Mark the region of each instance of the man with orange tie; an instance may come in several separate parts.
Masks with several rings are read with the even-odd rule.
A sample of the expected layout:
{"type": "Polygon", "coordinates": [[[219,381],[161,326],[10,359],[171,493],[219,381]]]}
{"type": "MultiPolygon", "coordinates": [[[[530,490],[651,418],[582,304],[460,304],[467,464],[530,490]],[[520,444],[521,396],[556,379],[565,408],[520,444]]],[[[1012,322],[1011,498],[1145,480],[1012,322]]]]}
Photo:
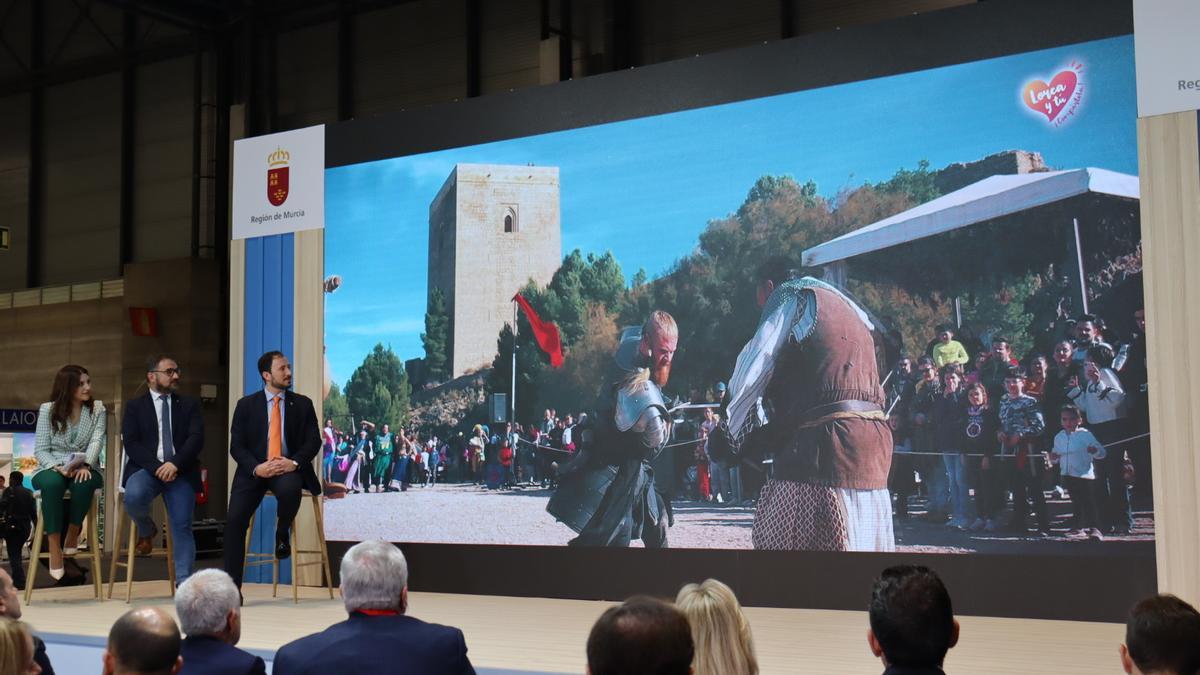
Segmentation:
{"type": "Polygon", "coordinates": [[[224,568],[240,589],[242,583],[245,534],[252,516],[269,489],[278,501],[275,554],[277,559],[290,558],[289,532],[300,505],[302,488],[318,495],[320,486],[312,464],[321,446],[317,417],[311,399],[290,391],[292,372],[288,358],[278,351],[269,351],[259,358],[257,366],[264,383],[264,389],[239,400],[234,411],[231,427],[230,453],[237,465],[231,488],[224,542],[224,568]]]}

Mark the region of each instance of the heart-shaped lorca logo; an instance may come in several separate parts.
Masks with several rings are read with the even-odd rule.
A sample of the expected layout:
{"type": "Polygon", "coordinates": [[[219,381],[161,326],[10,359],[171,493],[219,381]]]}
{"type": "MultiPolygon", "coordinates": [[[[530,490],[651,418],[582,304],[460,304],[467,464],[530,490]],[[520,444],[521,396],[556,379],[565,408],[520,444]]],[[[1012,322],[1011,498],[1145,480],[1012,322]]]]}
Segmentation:
{"type": "Polygon", "coordinates": [[[1064,70],[1055,75],[1049,84],[1039,79],[1031,81],[1025,86],[1023,93],[1023,101],[1030,108],[1045,115],[1048,121],[1053,122],[1068,104],[1075,92],[1078,82],[1077,74],[1072,70],[1064,70]]]}

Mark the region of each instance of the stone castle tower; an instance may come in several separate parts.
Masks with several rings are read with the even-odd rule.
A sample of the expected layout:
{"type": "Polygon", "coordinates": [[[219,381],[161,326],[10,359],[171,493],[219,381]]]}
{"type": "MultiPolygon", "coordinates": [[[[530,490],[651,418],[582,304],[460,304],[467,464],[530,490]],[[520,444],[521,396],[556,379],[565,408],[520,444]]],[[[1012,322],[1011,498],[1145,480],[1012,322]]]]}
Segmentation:
{"type": "Polygon", "coordinates": [[[497,337],[504,324],[513,320],[512,296],[531,278],[540,285],[548,284],[561,263],[559,168],[553,167],[471,164],[457,164],[431,203],[429,213],[428,289],[440,288],[445,295],[450,319],[449,366],[452,378],[492,363],[497,351],[497,337]]]}

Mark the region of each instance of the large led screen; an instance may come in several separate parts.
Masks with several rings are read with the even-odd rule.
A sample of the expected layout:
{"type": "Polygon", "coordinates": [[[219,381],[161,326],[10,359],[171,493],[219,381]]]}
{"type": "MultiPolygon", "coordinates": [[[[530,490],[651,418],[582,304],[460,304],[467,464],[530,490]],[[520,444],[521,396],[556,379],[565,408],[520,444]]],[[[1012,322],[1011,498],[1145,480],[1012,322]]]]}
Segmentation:
{"type": "Polygon", "coordinates": [[[332,168],[326,171],[326,274],[325,525],[328,539],[463,544],[933,552],[1039,555],[1150,555],[1153,549],[1132,37],[1118,37],[839,85],[332,168]]]}

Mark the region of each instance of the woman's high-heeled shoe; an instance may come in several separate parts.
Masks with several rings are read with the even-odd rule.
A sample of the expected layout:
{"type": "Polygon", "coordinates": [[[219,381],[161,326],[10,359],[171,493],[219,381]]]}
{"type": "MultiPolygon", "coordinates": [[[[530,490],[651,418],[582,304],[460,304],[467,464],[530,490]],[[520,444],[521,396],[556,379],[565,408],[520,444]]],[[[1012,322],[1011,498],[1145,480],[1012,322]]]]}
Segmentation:
{"type": "Polygon", "coordinates": [[[49,573],[52,578],[57,581],[61,580],[65,574],[65,568],[57,568],[49,567],[49,573]]]}

